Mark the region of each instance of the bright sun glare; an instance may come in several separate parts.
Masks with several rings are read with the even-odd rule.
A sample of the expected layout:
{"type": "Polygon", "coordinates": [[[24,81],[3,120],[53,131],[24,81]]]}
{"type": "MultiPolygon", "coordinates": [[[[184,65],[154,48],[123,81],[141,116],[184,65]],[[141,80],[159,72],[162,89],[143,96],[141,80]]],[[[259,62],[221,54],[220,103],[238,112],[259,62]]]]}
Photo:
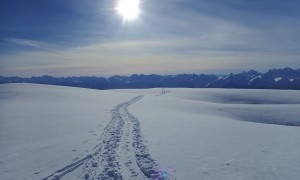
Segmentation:
{"type": "Polygon", "coordinates": [[[118,4],[116,8],[117,12],[122,16],[124,21],[128,21],[133,20],[137,18],[140,12],[139,6],[140,2],[140,0],[119,0],[118,4]]]}

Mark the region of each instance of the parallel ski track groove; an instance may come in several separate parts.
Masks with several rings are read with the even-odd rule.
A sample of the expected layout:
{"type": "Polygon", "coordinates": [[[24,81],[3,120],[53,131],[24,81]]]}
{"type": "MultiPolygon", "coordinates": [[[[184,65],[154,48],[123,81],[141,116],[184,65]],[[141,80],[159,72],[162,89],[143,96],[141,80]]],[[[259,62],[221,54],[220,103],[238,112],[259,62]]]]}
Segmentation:
{"type": "Polygon", "coordinates": [[[155,169],[158,165],[155,160],[152,159],[150,155],[146,144],[141,134],[140,123],[137,118],[130,114],[127,107],[140,100],[143,96],[137,96],[126,102],[120,104],[111,110],[111,120],[104,129],[104,130],[100,138],[100,143],[93,149],[93,153],[79,160],[68,165],[45,178],[42,180],[59,179],[78,168],[82,166],[82,172],[79,178],[89,180],[99,179],[100,180],[119,180],[128,179],[132,180],[151,179],[156,179],[158,175],[155,169]]]}

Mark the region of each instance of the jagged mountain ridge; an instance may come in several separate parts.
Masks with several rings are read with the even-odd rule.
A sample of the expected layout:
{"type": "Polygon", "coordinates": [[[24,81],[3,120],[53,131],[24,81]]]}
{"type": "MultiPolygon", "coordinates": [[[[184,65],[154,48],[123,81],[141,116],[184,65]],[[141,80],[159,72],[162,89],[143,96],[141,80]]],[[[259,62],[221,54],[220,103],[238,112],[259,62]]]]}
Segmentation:
{"type": "Polygon", "coordinates": [[[97,89],[124,89],[131,88],[135,89],[146,88],[168,87],[173,88],[177,87],[186,88],[232,88],[255,89],[295,89],[300,90],[300,69],[287,68],[280,69],[271,69],[265,73],[260,73],[253,70],[236,74],[222,75],[224,76],[202,74],[198,75],[194,74],[189,74],[167,75],[165,76],[153,74],[152,75],[134,74],[130,76],[120,76],[116,75],[108,78],[100,77],[91,77],[87,76],[83,77],[55,77],[44,75],[46,76],[28,78],[16,77],[6,77],[0,76],[0,84],[7,83],[30,83],[45,84],[67,86],[88,88],[97,89]]]}

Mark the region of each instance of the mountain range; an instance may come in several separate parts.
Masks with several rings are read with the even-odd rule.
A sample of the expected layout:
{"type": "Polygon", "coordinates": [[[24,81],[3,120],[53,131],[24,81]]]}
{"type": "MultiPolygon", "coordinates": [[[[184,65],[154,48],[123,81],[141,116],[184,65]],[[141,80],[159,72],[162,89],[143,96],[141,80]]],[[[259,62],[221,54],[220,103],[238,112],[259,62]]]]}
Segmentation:
{"type": "Polygon", "coordinates": [[[20,77],[8,77],[0,76],[0,84],[9,83],[30,83],[43,84],[67,86],[87,88],[98,89],[130,89],[153,88],[167,87],[172,88],[231,88],[254,89],[291,89],[300,90],[300,69],[287,68],[280,69],[271,69],[264,73],[260,73],[253,70],[243,72],[235,74],[231,73],[227,75],[189,74],[167,75],[160,75],[154,74],[148,75],[138,74],[134,74],[130,76],[122,76],[116,75],[108,78],[100,77],[83,76],[79,77],[54,77],[46,75],[39,77],[32,77],[28,78],[20,77]]]}

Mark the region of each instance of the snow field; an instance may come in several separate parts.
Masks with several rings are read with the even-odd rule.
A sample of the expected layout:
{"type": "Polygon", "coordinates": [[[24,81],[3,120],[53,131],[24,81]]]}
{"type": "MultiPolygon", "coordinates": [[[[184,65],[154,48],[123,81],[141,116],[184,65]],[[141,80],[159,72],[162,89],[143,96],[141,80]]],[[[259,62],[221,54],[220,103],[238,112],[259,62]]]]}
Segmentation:
{"type": "Polygon", "coordinates": [[[8,84],[0,86],[0,152],[2,156],[0,163],[0,179],[85,179],[155,179],[160,180],[171,179],[187,179],[191,180],[206,179],[246,179],[287,179],[296,180],[300,179],[300,129],[300,91],[216,89],[175,89],[112,90],[102,91],[78,88],[25,84],[8,84]]]}

